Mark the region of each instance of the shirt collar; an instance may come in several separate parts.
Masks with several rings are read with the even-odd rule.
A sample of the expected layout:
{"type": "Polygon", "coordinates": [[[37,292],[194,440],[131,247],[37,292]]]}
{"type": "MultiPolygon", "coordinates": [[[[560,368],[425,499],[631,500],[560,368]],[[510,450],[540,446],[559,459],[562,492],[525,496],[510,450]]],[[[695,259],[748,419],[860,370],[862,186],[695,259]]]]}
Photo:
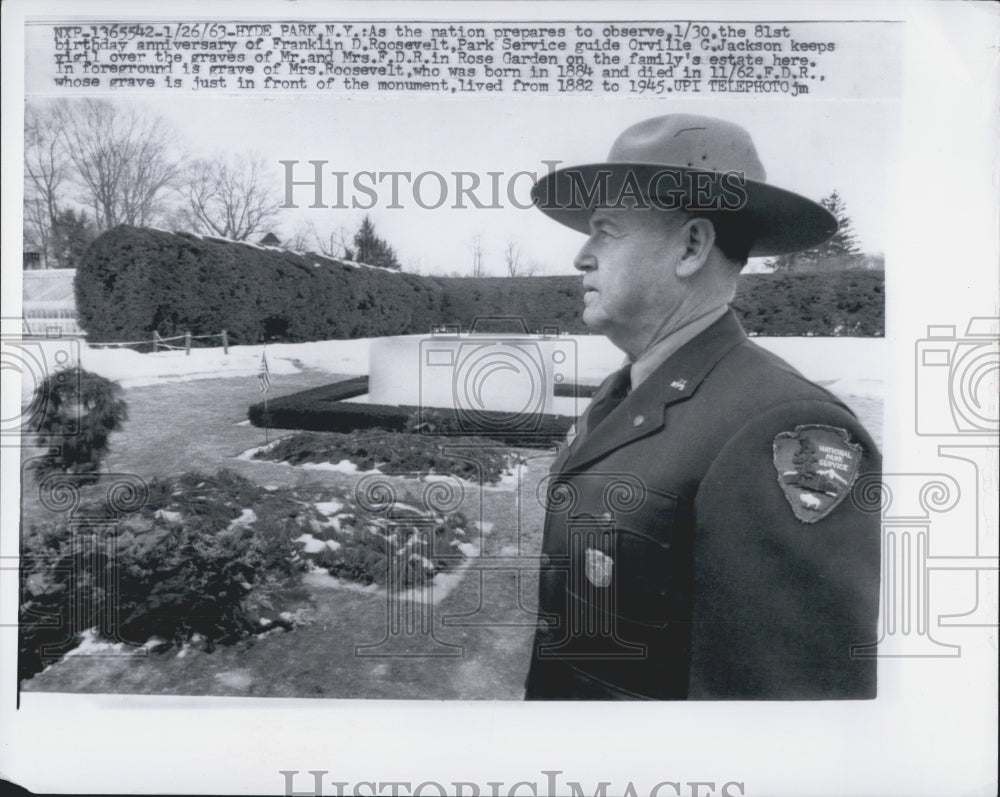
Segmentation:
{"type": "MultiPolygon", "coordinates": [[[[729,309],[727,304],[708,312],[685,325],[652,342],[632,364],[630,372],[631,380],[631,389],[635,389],[663,364],[666,360],[686,343],[708,328],[722,317],[729,309]]],[[[627,357],[623,365],[630,361],[627,357]]]]}

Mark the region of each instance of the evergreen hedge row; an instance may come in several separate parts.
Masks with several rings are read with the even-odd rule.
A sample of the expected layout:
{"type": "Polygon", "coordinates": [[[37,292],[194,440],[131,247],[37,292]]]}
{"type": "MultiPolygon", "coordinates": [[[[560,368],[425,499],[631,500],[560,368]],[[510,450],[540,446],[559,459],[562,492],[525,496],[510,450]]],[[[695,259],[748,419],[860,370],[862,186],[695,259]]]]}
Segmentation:
{"type": "Polygon", "coordinates": [[[291,342],[401,334],[417,329],[427,331],[440,320],[440,288],[415,275],[349,265],[325,257],[123,225],[104,233],[89,248],[77,272],[75,288],[79,322],[91,342],[151,340],[154,331],[165,337],[191,332],[195,335],[211,335],[227,330],[231,344],[245,344],[271,340],[291,342]]]}
{"type": "Polygon", "coordinates": [[[530,333],[540,332],[546,327],[558,327],[561,332],[584,333],[588,331],[581,318],[583,293],[580,276],[554,276],[550,277],[527,277],[435,278],[442,290],[442,323],[459,324],[466,330],[477,319],[481,319],[476,329],[486,332],[515,332],[510,322],[490,324],[487,319],[512,318],[521,320],[530,333]]]}
{"type": "MultiPolygon", "coordinates": [[[[166,337],[190,331],[195,335],[215,335],[226,329],[233,344],[267,341],[299,341],[427,333],[435,325],[456,324],[467,330],[478,318],[480,331],[500,331],[481,320],[499,317],[520,319],[531,333],[555,326],[566,333],[587,333],[582,320],[582,290],[579,276],[458,278],[428,277],[351,265],[325,257],[158,230],[120,226],[103,234],[90,246],[77,273],[75,285],[79,322],[91,342],[151,340],[153,330],[166,337]]],[[[769,336],[819,335],[880,336],[884,334],[884,273],[880,271],[834,271],[809,273],[743,275],[733,306],[748,333],[769,336]]]]}

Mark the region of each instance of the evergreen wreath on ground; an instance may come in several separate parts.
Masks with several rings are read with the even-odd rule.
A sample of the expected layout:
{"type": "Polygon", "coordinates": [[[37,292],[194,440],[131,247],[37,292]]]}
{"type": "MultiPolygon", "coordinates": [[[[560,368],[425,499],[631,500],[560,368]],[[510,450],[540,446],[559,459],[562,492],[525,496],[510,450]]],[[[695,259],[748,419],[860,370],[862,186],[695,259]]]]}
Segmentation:
{"type": "Polygon", "coordinates": [[[253,459],[278,461],[294,465],[309,463],[337,463],[348,460],[362,471],[378,470],[384,473],[422,477],[431,474],[450,475],[476,483],[497,484],[521,459],[507,447],[485,444],[482,438],[456,437],[443,439],[424,434],[367,430],[357,430],[349,433],[321,433],[305,432],[292,435],[255,453],[253,459]]]}
{"type": "Polygon", "coordinates": [[[333,488],[264,488],[226,469],[211,476],[194,472],[155,480],[148,485],[145,502],[136,512],[118,518],[101,499],[81,504],[76,512],[89,521],[80,528],[68,517],[26,527],[22,547],[20,581],[19,679],[29,678],[79,645],[87,632],[106,641],[161,650],[193,642],[210,652],[216,645],[245,642],[257,634],[308,622],[310,597],[301,576],[320,567],[345,580],[405,589],[431,580],[436,573],[458,567],[473,550],[469,547],[472,528],[458,508],[444,513],[427,509],[423,499],[377,484],[372,495],[347,495],[333,488]]]}

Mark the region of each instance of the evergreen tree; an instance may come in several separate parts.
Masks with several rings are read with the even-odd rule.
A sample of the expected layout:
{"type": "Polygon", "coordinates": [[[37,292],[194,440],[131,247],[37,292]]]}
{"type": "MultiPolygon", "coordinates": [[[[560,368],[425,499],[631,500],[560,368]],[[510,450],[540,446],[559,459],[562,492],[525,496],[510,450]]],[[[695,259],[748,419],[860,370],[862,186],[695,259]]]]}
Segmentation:
{"type": "Polygon", "coordinates": [[[860,265],[864,258],[853,227],[853,221],[847,212],[845,203],[835,189],[829,196],[822,199],[819,203],[835,216],[839,225],[837,231],[830,239],[819,246],[808,250],[778,256],[767,261],[767,265],[774,271],[779,272],[799,271],[827,266],[836,269],[860,265]]]}
{"type": "Polygon", "coordinates": [[[82,210],[78,214],[71,209],[67,209],[58,214],[52,226],[50,243],[51,251],[56,264],[63,268],[75,268],[80,261],[86,249],[97,236],[96,227],[82,210]]]}
{"type": "Polygon", "coordinates": [[[401,266],[394,250],[385,240],[377,235],[374,225],[369,216],[366,215],[353,239],[356,248],[355,257],[358,262],[390,269],[400,269],[401,266]]]}

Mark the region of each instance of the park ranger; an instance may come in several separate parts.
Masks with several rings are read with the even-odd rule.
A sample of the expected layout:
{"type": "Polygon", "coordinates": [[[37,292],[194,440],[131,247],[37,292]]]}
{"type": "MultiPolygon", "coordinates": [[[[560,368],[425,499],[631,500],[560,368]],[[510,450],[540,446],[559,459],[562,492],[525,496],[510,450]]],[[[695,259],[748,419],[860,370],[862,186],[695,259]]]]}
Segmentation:
{"type": "Polygon", "coordinates": [[[584,279],[583,321],[627,353],[626,364],[606,379],[558,455],[549,476],[540,583],[539,616],[526,688],[527,699],[858,699],[874,697],[880,553],[880,516],[856,494],[880,474],[880,454],[848,406],[748,339],[729,305],[748,256],[772,256],[816,247],[837,232],[837,220],[819,204],[769,184],[749,134],[737,125],[714,118],[677,114],[648,119],[622,132],[605,162],[553,171],[533,186],[535,205],[552,218],[589,236],[574,263],[584,279]]]}

